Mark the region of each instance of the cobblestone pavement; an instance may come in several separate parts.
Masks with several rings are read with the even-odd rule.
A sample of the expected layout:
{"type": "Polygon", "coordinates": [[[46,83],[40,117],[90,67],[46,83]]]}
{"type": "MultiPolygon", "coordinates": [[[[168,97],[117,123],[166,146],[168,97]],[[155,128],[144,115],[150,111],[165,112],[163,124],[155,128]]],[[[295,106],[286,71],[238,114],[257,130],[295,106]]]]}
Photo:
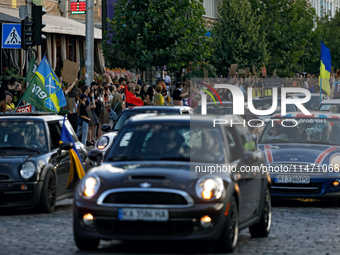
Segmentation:
{"type": "MultiPolygon", "coordinates": [[[[126,243],[115,241],[101,241],[99,249],[94,252],[79,251],[73,242],[72,223],[72,199],[58,202],[55,213],[51,214],[37,214],[32,210],[22,210],[0,211],[0,254],[14,255],[19,254],[67,254],[110,254],[114,253],[121,254],[212,254],[212,250],[206,245],[194,243],[157,243],[153,242],[143,243],[126,243]]],[[[275,201],[273,209],[273,217],[272,230],[268,238],[251,238],[247,229],[242,231],[239,236],[238,247],[233,254],[304,254],[340,254],[340,209],[337,202],[325,201],[312,201],[292,200],[290,201],[275,201]]]]}

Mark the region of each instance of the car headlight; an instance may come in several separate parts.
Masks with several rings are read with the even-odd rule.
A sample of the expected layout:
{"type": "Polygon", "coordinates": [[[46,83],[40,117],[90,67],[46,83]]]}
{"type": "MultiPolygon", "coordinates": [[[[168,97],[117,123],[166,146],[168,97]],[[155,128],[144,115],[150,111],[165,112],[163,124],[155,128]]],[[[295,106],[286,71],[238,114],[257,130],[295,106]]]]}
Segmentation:
{"type": "Polygon", "coordinates": [[[217,177],[212,177],[208,176],[210,177],[204,177],[198,180],[195,188],[197,196],[201,199],[206,200],[210,200],[217,199],[221,198],[224,188],[223,180],[221,178],[217,177]]]}
{"type": "Polygon", "coordinates": [[[34,163],[32,162],[27,162],[23,164],[21,170],[20,169],[20,174],[24,179],[28,179],[32,177],[36,171],[36,167],[34,163]]]}
{"type": "Polygon", "coordinates": [[[106,136],[104,136],[100,138],[97,142],[97,148],[101,150],[105,148],[109,143],[109,138],[106,136]]]}
{"type": "Polygon", "coordinates": [[[81,195],[85,198],[91,198],[96,194],[99,189],[100,185],[100,179],[96,176],[90,175],[86,177],[83,178],[86,178],[82,181],[81,190],[81,195]]]}
{"type": "Polygon", "coordinates": [[[332,165],[333,169],[338,170],[340,170],[340,155],[335,155],[331,157],[330,160],[330,164],[332,165]]]}

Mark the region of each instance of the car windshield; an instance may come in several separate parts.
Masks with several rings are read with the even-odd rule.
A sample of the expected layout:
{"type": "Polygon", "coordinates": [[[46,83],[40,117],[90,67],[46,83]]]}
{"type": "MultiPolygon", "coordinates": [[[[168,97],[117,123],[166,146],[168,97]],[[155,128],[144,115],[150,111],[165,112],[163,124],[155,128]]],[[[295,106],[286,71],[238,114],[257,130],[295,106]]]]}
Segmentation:
{"type": "Polygon", "coordinates": [[[340,113],[340,105],[334,104],[322,104],[319,108],[318,112],[319,111],[327,112],[340,113]]]}
{"type": "MultiPolygon", "coordinates": [[[[233,114],[233,105],[231,104],[224,104],[221,106],[219,102],[215,105],[209,104],[207,106],[207,114],[210,115],[224,115],[233,114]]],[[[195,114],[201,114],[201,105],[197,107],[195,112],[197,113],[195,114]]]]}
{"type": "Polygon", "coordinates": [[[146,109],[144,110],[140,110],[136,111],[132,110],[127,110],[123,111],[119,118],[115,124],[113,128],[113,130],[120,130],[123,126],[126,121],[130,118],[138,114],[154,113],[157,114],[164,114],[168,115],[175,114],[179,114],[179,110],[177,109],[160,109],[154,110],[146,109]]]}
{"type": "MultiPolygon", "coordinates": [[[[267,98],[265,99],[254,99],[253,102],[255,109],[260,110],[267,110],[271,108],[273,103],[272,98],[267,98]]],[[[296,111],[296,107],[295,106],[291,104],[287,104],[286,106],[286,110],[287,112],[291,112],[296,111]]],[[[278,104],[276,109],[274,113],[272,114],[280,113],[281,111],[281,99],[278,99],[278,104]]]]}
{"type": "Polygon", "coordinates": [[[23,149],[21,150],[37,149],[40,151],[46,151],[48,147],[47,138],[43,122],[25,121],[11,120],[5,119],[7,120],[1,120],[0,125],[0,150],[5,149],[23,149]]]}
{"type": "Polygon", "coordinates": [[[265,128],[261,137],[259,143],[276,143],[280,142],[285,143],[300,143],[323,144],[340,146],[340,119],[312,118],[286,118],[275,121],[270,121],[265,128]]]}
{"type": "Polygon", "coordinates": [[[216,128],[195,125],[195,128],[190,128],[190,122],[186,124],[180,123],[168,123],[156,124],[150,123],[132,127],[127,127],[123,129],[106,157],[104,161],[134,161],[153,160],[188,161],[214,163],[225,163],[225,154],[224,147],[222,143],[223,137],[220,130],[216,128]]]}
{"type": "MultiPolygon", "coordinates": [[[[320,96],[311,96],[311,99],[307,102],[303,104],[307,110],[314,111],[316,111],[320,102],[320,96]]],[[[295,97],[304,98],[307,96],[304,94],[291,94],[290,96],[295,97]]]]}

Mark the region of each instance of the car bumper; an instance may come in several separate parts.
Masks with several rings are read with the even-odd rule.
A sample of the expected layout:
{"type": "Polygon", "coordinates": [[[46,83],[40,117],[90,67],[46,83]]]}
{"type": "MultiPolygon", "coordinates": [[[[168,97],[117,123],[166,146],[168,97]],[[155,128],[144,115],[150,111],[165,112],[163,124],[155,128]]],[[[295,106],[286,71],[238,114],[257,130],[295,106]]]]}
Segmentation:
{"type": "Polygon", "coordinates": [[[165,222],[145,221],[122,221],[118,219],[118,207],[113,207],[99,206],[95,204],[82,201],[78,201],[74,199],[74,229],[81,238],[101,239],[132,240],[218,240],[223,232],[225,221],[225,214],[226,207],[223,203],[197,204],[189,208],[173,208],[169,209],[169,220],[165,222]],[[203,228],[200,223],[200,218],[206,215],[212,218],[213,226],[209,228],[203,228]],[[95,217],[91,226],[85,225],[82,216],[90,212],[95,217]]]}
{"type": "Polygon", "coordinates": [[[340,176],[331,176],[325,175],[324,177],[316,176],[310,176],[310,184],[290,184],[276,183],[275,175],[271,175],[271,179],[272,183],[271,188],[271,193],[272,197],[276,197],[299,198],[334,198],[340,196],[340,185],[336,188],[331,185],[335,181],[340,181],[340,176]]]}
{"type": "Polygon", "coordinates": [[[23,207],[34,206],[39,203],[40,196],[40,192],[42,188],[42,182],[38,181],[34,182],[18,182],[4,183],[0,183],[0,208],[23,207]],[[21,187],[22,185],[26,185],[26,189],[21,187]]]}

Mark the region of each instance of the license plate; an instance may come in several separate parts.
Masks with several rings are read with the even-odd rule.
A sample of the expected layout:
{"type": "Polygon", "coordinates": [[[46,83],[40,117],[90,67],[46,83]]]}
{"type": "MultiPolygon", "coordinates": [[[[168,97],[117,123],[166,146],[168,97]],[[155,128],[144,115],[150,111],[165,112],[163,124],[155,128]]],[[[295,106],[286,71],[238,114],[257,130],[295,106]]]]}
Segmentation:
{"type": "Polygon", "coordinates": [[[276,176],[275,177],[275,182],[278,183],[285,183],[302,184],[309,184],[310,182],[310,176],[304,176],[286,175],[278,175],[276,176]]]}
{"type": "Polygon", "coordinates": [[[134,221],[138,220],[149,221],[167,221],[169,218],[169,214],[167,209],[147,209],[127,208],[119,208],[118,211],[118,216],[119,220],[128,221],[134,221]]]}

